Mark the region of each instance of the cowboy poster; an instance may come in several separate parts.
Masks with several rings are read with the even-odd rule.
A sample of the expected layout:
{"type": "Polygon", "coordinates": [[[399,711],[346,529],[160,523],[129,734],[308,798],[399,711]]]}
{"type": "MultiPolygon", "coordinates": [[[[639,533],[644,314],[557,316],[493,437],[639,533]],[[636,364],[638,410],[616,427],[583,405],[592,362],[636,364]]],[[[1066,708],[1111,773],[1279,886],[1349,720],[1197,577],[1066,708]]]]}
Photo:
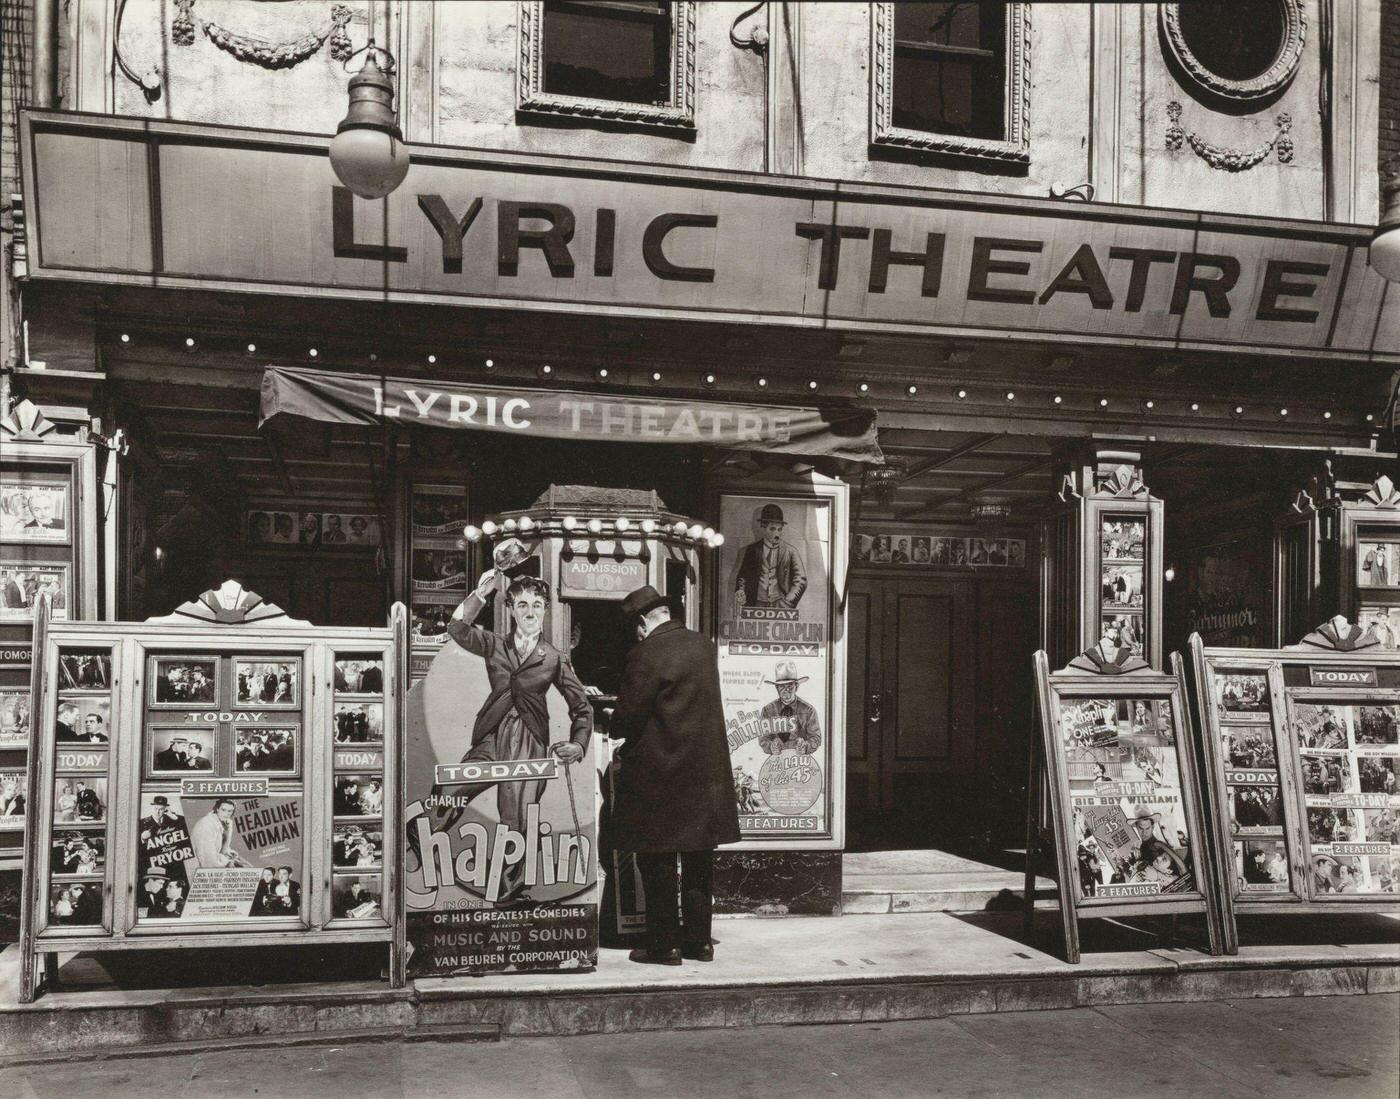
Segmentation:
{"type": "Polygon", "coordinates": [[[720,500],[720,529],[726,538],[716,562],[719,666],[740,827],[745,840],[779,840],[790,846],[793,840],[829,838],[832,831],[831,789],[830,636],[831,507],[829,500],[773,495],[725,495],[720,500]]]}
{"type": "Polygon", "coordinates": [[[595,767],[591,705],[571,666],[550,640],[549,589],[534,577],[507,577],[490,569],[467,599],[462,615],[448,624],[448,639],[408,696],[405,883],[411,972],[418,976],[593,968],[598,950],[598,869],[595,816],[595,767]]]}
{"type": "Polygon", "coordinates": [[[1195,890],[1193,875],[1193,847],[1184,800],[1177,740],[1168,700],[1068,699],[1062,708],[1060,724],[1067,769],[1081,897],[1127,898],[1195,890]]]}

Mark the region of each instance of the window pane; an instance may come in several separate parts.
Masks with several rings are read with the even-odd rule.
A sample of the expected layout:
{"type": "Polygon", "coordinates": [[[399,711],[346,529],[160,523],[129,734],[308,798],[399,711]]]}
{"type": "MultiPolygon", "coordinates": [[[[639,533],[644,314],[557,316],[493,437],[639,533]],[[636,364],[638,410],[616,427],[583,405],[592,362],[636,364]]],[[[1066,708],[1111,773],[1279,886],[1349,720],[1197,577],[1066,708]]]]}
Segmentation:
{"type": "Polygon", "coordinates": [[[593,99],[664,105],[669,102],[671,59],[671,4],[656,0],[547,0],[544,12],[544,91],[593,99]]]}
{"type": "Polygon", "coordinates": [[[1181,3],[1177,6],[1182,38],[1198,61],[1216,76],[1242,81],[1257,78],[1269,69],[1278,58],[1284,44],[1286,28],[1280,0],[1230,0],[1230,3],[1210,2],[1181,3]]]}
{"type": "Polygon", "coordinates": [[[896,41],[892,124],[900,128],[996,140],[1005,140],[1005,6],[1000,3],[900,3],[895,6],[896,41]]]}

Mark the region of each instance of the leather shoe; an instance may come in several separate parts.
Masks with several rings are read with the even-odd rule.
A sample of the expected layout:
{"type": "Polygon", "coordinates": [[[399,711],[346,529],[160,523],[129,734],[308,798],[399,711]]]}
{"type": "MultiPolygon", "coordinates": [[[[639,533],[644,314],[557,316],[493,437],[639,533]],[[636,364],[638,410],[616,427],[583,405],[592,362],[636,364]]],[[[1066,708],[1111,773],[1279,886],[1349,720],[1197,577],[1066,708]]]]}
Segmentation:
{"type": "Polygon", "coordinates": [[[686,945],[681,948],[681,954],[684,959],[702,962],[711,962],[714,958],[714,949],[712,944],[707,943],[699,945],[686,945]]]}
{"type": "Polygon", "coordinates": [[[629,960],[638,963],[677,966],[682,965],[682,957],[681,952],[677,947],[657,954],[645,948],[638,948],[629,951],[629,960]]]}

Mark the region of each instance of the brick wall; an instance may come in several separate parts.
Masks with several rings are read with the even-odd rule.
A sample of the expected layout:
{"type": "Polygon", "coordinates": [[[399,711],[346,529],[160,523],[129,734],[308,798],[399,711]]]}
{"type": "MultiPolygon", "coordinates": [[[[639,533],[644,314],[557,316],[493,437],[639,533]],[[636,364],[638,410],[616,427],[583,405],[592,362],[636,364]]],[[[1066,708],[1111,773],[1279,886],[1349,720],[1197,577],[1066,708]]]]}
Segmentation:
{"type": "Polygon", "coordinates": [[[11,246],[13,241],[10,196],[20,190],[17,136],[17,112],[29,95],[34,0],[0,0],[0,240],[3,244],[3,268],[0,272],[0,364],[10,365],[17,355],[18,334],[16,330],[13,288],[9,275],[11,246]]]}

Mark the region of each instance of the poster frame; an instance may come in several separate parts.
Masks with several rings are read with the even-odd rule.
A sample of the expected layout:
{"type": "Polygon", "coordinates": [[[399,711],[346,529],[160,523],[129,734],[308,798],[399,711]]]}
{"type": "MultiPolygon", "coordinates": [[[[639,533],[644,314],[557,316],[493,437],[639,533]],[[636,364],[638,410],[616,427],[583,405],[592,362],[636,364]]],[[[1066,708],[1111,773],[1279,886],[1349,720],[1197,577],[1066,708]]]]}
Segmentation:
{"type": "MultiPolygon", "coordinates": [[[[1204,917],[1210,954],[1221,954],[1223,941],[1216,894],[1215,851],[1204,815],[1205,804],[1186,705],[1186,690],[1175,653],[1172,673],[1156,672],[1141,660],[1125,664],[1102,663],[1091,658],[1104,650],[1095,648],[1052,674],[1044,649],[1033,654],[1039,740],[1032,739],[1028,832],[1034,840],[1041,815],[1038,799],[1048,793],[1047,813],[1055,864],[1063,958],[1073,965],[1080,961],[1079,921],[1088,918],[1136,917],[1201,913],[1204,917]],[[1190,892],[1138,898],[1080,898],[1077,886],[1077,863],[1070,846],[1068,830],[1072,819],[1068,769],[1060,733],[1060,701],[1079,697],[1170,702],[1185,813],[1192,837],[1197,890],[1190,892]]],[[[1024,916],[1027,932],[1033,929],[1036,842],[1028,843],[1024,916]]]]}
{"type": "MultiPolygon", "coordinates": [[[[27,802],[27,824],[34,841],[27,844],[21,934],[21,1002],[32,1002],[53,970],[56,952],[374,942],[388,945],[390,987],[404,983],[404,927],[397,899],[402,844],[386,844],[381,870],[381,918],[347,921],[331,919],[331,782],[334,748],[330,720],[336,652],[383,653],[385,722],[383,827],[390,836],[399,837],[402,772],[402,686],[405,679],[408,630],[407,608],[395,603],[386,628],[312,627],[253,597],[247,619],[230,611],[225,622],[213,617],[218,592],[211,591],[168,617],[144,622],[50,622],[42,600],[35,619],[36,659],[32,670],[36,733],[28,768],[31,788],[40,794],[27,802]],[[189,926],[138,922],[134,882],[138,869],[137,844],[142,795],[152,786],[180,785],[165,775],[144,779],[147,717],[159,725],[180,711],[146,709],[146,678],[153,656],[208,653],[231,659],[298,655],[303,674],[299,773],[270,777],[270,796],[298,794],[302,799],[302,911],[294,918],[247,918],[189,926]],[[112,649],[112,734],[107,750],[108,791],[103,926],[53,927],[48,922],[48,862],[53,832],[52,807],[56,741],[57,670],[60,648],[112,649]],[[202,620],[189,612],[202,608],[211,612],[202,620]]],[[[234,709],[223,695],[198,711],[234,709]]],[[[290,711],[271,712],[269,725],[289,717],[290,711]]]]}
{"type": "Polygon", "coordinates": [[[1237,953],[1239,914],[1293,914],[1355,912],[1400,913],[1400,894],[1389,901],[1376,894],[1318,897],[1310,886],[1307,861],[1306,809],[1296,739],[1288,734],[1288,698],[1301,696],[1343,703],[1357,702],[1361,696],[1400,703],[1400,653],[1372,644],[1345,650],[1330,647],[1321,629],[1297,645],[1271,649],[1212,648],[1204,646],[1198,633],[1188,639],[1189,684],[1206,782],[1211,788],[1212,835],[1216,846],[1217,890],[1227,953],[1237,953]],[[1284,813],[1283,831],[1289,856],[1290,878],[1288,893],[1251,894],[1235,890],[1224,756],[1221,750],[1221,725],[1216,707],[1211,704],[1210,689],[1215,673],[1237,671],[1266,672],[1270,689],[1269,727],[1274,736],[1284,813]],[[1334,669],[1391,668],[1394,686],[1362,686],[1355,689],[1287,685],[1287,670],[1321,664],[1334,669]]]}
{"type": "MultiPolygon", "coordinates": [[[[726,497],[760,497],[766,501],[804,503],[816,499],[828,500],[831,511],[831,552],[827,632],[829,652],[826,727],[831,753],[827,784],[830,828],[826,834],[808,839],[789,835],[767,839],[751,836],[719,849],[725,851],[844,850],[846,827],[846,677],[845,599],[848,588],[850,537],[850,485],[813,471],[806,475],[783,478],[756,478],[716,484],[708,496],[708,510],[718,523],[726,497]]],[[[710,595],[702,601],[706,633],[718,643],[722,578],[719,572],[720,553],[706,555],[704,569],[710,595]]]]}

